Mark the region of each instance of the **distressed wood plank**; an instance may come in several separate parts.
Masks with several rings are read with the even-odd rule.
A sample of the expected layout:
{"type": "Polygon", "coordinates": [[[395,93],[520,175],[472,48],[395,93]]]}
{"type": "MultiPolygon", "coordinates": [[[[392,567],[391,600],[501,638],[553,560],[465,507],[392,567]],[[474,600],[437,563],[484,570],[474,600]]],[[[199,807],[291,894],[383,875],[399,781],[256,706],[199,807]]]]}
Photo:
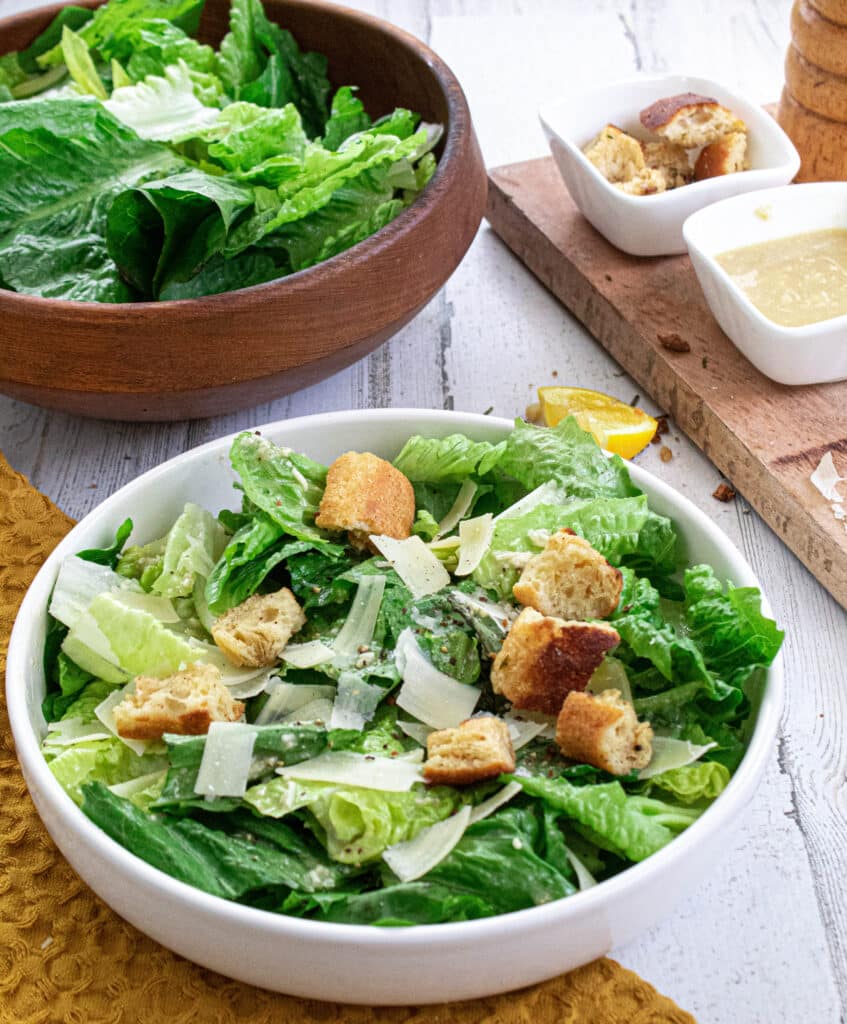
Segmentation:
{"type": "Polygon", "coordinates": [[[847,382],[798,388],[781,386],[763,376],[739,353],[713,320],[686,255],[641,260],[617,251],[583,219],[566,190],[551,157],[491,170],[487,219],[513,251],[579,319],[734,483],[780,536],[842,605],[847,605],[847,531],[808,479],[825,451],[839,452],[847,464],[847,382]],[[690,353],[667,351],[658,339],[665,332],[675,332],[690,345],[690,353]]]}

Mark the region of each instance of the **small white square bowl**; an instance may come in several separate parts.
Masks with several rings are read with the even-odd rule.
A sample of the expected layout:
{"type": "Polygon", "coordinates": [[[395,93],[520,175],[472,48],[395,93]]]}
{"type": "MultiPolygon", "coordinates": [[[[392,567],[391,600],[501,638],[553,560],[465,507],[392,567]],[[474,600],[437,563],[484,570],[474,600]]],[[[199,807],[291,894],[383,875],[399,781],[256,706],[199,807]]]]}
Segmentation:
{"type": "Polygon", "coordinates": [[[636,77],[573,93],[543,106],[538,113],[557,165],[575,203],[588,221],[616,247],[634,256],[655,256],[682,253],[686,250],[681,228],[686,218],[709,203],[742,193],[789,183],[801,165],[796,149],[775,120],[758,103],[710,79],[680,75],[663,75],[636,77]],[[656,139],[640,125],[639,112],[657,100],[688,92],[712,97],[743,119],[748,127],[750,170],[695,182],[670,191],[646,196],[630,196],[611,185],[586,157],[581,150],[608,122],[643,140],[656,139]]]}
{"type": "Polygon", "coordinates": [[[694,268],[708,304],[721,327],[739,350],[763,373],[777,382],[790,385],[814,384],[847,379],[847,314],[801,327],[784,327],[764,316],[714,258],[730,250],[806,232],[829,229],[847,229],[847,182],[817,182],[771,189],[727,199],[695,213],[684,224],[683,231],[694,268]]]}

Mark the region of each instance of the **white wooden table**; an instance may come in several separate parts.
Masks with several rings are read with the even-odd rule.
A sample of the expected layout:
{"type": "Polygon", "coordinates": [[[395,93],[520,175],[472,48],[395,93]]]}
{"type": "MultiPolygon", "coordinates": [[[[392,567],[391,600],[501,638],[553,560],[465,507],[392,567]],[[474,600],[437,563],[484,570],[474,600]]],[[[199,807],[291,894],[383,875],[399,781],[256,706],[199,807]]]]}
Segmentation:
{"type": "MultiPolygon", "coordinates": [[[[662,463],[653,445],[638,460],[704,509],[737,542],[761,579],[786,632],[787,699],[778,749],[738,834],[727,836],[725,855],[669,920],[613,954],[694,1013],[703,1024],[834,1024],[847,1020],[847,733],[847,616],[742,499],[725,506],[710,497],[720,476],[687,439],[672,428],[669,438],[674,460],[662,463]]],[[[116,424],[76,419],[0,397],[0,447],[13,465],[71,515],[79,518],[117,488],[152,466],[205,440],[271,420],[354,407],[409,406],[520,415],[542,383],[575,383],[631,400],[637,387],[485,226],[459,270],[417,319],[374,355],[317,386],[258,408],[211,420],[155,425],[116,424]]],[[[788,34],[790,0],[379,0],[347,0],[353,5],[393,21],[429,42],[456,71],[467,93],[487,162],[491,166],[545,154],[545,146],[534,114],[538,104],[567,85],[647,71],[678,70],[733,82],[762,103],[778,98],[788,34]]],[[[26,0],[0,0],[0,17],[31,4],[26,0]]]]}

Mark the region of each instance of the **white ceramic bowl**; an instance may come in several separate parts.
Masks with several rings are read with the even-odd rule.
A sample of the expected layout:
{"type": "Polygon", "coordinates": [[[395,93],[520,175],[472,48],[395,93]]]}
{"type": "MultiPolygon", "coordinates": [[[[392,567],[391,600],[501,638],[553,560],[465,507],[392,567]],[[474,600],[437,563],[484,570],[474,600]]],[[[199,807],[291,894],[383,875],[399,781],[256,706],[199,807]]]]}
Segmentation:
{"type": "Polygon", "coordinates": [[[635,256],[669,255],[686,252],[681,228],[687,216],[719,199],[790,182],[799,169],[800,159],[791,141],[776,122],[761,106],[739,93],[707,78],[665,74],[632,78],[573,93],[543,106],[538,113],[557,165],[576,205],[593,226],[616,247],[635,256]],[[612,186],[584,155],[582,149],[608,122],[643,140],[656,139],[640,125],[639,112],[657,100],[687,92],[713,97],[743,119],[748,125],[750,170],[700,181],[669,191],[646,196],[631,196],[612,186]]]}
{"type": "MultiPolygon", "coordinates": [[[[38,748],[46,728],[39,709],[44,692],[42,660],[47,600],[63,556],[105,542],[125,516],[133,516],[138,539],[161,535],[189,499],[214,510],[239,502],[227,456],[231,438],[219,439],[174,458],[115,493],[77,525],[48,558],[25,597],[10,642],[7,673],[8,708],[21,765],[36,807],[58,846],[82,878],[120,915],[167,947],[215,971],[262,987],[310,998],[368,1004],[421,1004],[470,998],[510,990],[554,976],[600,956],[658,922],[682,895],[690,894],[727,845],[727,830],[740,818],[759,781],[775,740],[781,704],[782,672],[779,660],[772,667],[749,750],[727,789],[698,821],[658,854],[590,890],[553,903],[507,915],[470,922],[386,929],[300,920],[246,907],[214,897],[163,874],[118,845],[84,816],[53,778],[38,748]]],[[[497,441],[509,433],[511,422],[479,415],[415,410],[375,410],[312,416],[260,428],[265,435],[326,462],[351,447],[393,457],[411,433],[440,436],[459,431],[481,440],[497,441]]],[[[759,586],[750,568],[732,544],[702,511],[648,473],[633,465],[632,474],[658,512],[673,516],[694,559],[712,563],[719,575],[740,584],[759,586]]]]}
{"type": "Polygon", "coordinates": [[[685,223],[683,229],[691,260],[709,306],[721,327],[737,347],[762,373],[783,384],[796,385],[830,382],[847,378],[847,314],[801,327],[783,327],[762,314],[716,260],[716,256],[729,250],[801,233],[833,228],[847,229],[847,182],[816,182],[771,189],[724,200],[694,214],[685,223]]]}

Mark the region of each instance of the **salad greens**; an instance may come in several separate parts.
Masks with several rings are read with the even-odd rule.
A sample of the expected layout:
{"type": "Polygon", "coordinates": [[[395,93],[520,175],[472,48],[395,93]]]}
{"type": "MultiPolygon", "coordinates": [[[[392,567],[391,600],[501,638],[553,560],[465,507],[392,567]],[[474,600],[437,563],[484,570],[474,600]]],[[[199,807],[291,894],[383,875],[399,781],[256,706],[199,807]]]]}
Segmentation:
{"type": "Polygon", "coordinates": [[[83,301],[116,302],[189,298],[241,288],[279,278],[326,260],[375,233],[413,201],[433,175],[440,126],[420,124],[419,115],[400,107],[374,122],[349,84],[332,91],[325,56],[301,50],[290,32],[269,21],[260,0],[232,0],[229,30],[217,51],[195,39],[204,0],[110,0],[96,11],[66,6],[27,50],[0,56],[0,287],[32,295],[83,301]]]}
{"type": "MultiPolygon", "coordinates": [[[[328,468],[252,432],[237,436],[230,453],[241,491],[241,508],[212,514],[188,503],[165,536],[127,545],[132,524],[123,523],[113,545],[66,559],[51,598],[45,657],[47,680],[45,757],[61,786],[106,833],[148,863],[209,893],[281,913],[320,920],[393,926],[463,920],[500,914],[564,898],[659,851],[702,814],[726,787],[742,756],[754,721],[764,671],[777,655],[784,634],[762,612],[757,590],[723,584],[708,565],[688,566],[673,522],[651,510],[619,457],[606,457],[570,419],[552,430],[518,423],[508,439],[495,446],[464,437],[410,438],[394,462],[414,485],[427,553],[454,572],[467,518],[496,516],[473,572],[417,598],[407,568],[351,546],[315,525],[328,468]],[[624,592],[609,619],[622,641],[603,664],[606,679],[630,691],[637,712],[656,732],[649,769],[617,777],[562,757],[545,717],[520,718],[490,686],[491,663],[518,609],[511,592],[522,559],[543,549],[551,534],[564,527],[581,535],[622,571],[624,592]],[[242,723],[214,723],[207,735],[171,735],[145,743],[121,740],[109,715],[139,674],[166,675],[193,661],[211,663],[246,710],[242,723]],[[513,773],[465,786],[426,786],[420,768],[433,719],[469,706],[510,723],[517,764],[513,773]],[[308,620],[271,669],[239,669],[226,661],[210,635],[216,618],[250,597],[290,587],[308,620]],[[426,707],[430,687],[444,694],[444,704],[426,707]],[[241,774],[232,766],[247,751],[241,774]]],[[[268,73],[282,38],[261,28],[251,38],[252,60],[236,60],[235,40],[229,46],[228,80],[251,94],[282,72],[268,73]]],[[[353,95],[345,94],[332,108],[340,124],[358,124],[353,95]]],[[[86,38],[115,40],[105,15],[86,38]]]]}

